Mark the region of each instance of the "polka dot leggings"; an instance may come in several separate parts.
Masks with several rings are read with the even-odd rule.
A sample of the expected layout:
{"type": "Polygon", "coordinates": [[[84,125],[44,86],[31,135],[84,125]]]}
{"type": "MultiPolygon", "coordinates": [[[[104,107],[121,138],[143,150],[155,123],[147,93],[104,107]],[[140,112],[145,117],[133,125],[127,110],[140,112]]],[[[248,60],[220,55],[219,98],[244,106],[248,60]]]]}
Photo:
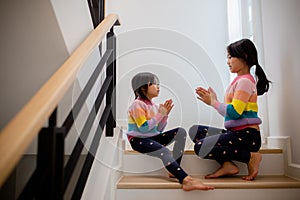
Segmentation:
{"type": "Polygon", "coordinates": [[[222,164],[227,161],[235,160],[241,162],[248,163],[250,159],[250,152],[256,152],[260,149],[261,145],[261,139],[260,132],[253,128],[247,128],[242,130],[236,131],[232,131],[205,126],[199,125],[193,125],[189,131],[189,135],[195,144],[194,149],[195,153],[200,157],[206,159],[213,159],[222,164]]]}
{"type": "Polygon", "coordinates": [[[172,174],[178,179],[181,184],[183,180],[187,175],[187,174],[180,166],[181,161],[185,146],[186,136],[186,131],[182,128],[177,128],[171,130],[152,137],[146,138],[141,138],[135,137],[130,139],[130,143],[133,149],[141,153],[156,157],[162,160],[163,163],[167,170],[172,174]],[[174,142],[173,153],[171,153],[169,149],[165,147],[174,142]]]}

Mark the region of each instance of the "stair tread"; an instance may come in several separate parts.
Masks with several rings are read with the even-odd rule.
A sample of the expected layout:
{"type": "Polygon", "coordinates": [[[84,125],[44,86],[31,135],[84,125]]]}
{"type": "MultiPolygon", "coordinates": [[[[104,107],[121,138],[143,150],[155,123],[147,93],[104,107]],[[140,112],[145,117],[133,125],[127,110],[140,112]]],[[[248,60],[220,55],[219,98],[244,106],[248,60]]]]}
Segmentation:
{"type": "MultiPolygon", "coordinates": [[[[258,151],[262,154],[281,154],[283,152],[282,149],[276,148],[262,148],[258,151]]],[[[128,154],[139,154],[139,152],[129,149],[130,150],[125,150],[125,153],[128,154]]],[[[185,150],[184,154],[190,155],[191,154],[195,154],[193,150],[185,150]]]]}
{"type": "MultiPolygon", "coordinates": [[[[241,176],[237,176],[221,178],[213,179],[206,179],[202,176],[193,176],[194,178],[198,178],[205,184],[209,184],[215,186],[216,189],[250,189],[281,188],[300,188],[300,181],[283,175],[262,175],[257,177],[254,181],[246,181],[242,180],[241,176]]],[[[117,189],[181,189],[181,184],[174,178],[170,178],[162,176],[122,176],[117,184],[117,189]]]]}

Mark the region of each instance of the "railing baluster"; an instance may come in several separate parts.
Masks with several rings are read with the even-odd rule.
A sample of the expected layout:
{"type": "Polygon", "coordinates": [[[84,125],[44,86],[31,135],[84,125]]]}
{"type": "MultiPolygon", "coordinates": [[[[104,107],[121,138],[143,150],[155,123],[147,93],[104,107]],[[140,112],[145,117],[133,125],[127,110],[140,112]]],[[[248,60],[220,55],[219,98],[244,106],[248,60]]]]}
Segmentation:
{"type": "Polygon", "coordinates": [[[111,49],[114,51],[111,55],[108,60],[107,67],[107,76],[112,76],[113,79],[111,83],[107,92],[106,101],[106,105],[111,105],[111,110],[108,119],[106,123],[106,136],[113,136],[113,130],[116,126],[115,118],[116,116],[116,108],[115,110],[116,104],[116,93],[115,89],[116,83],[116,37],[113,30],[113,26],[108,34],[107,32],[107,49],[111,49]]]}
{"type": "Polygon", "coordinates": [[[52,199],[63,200],[63,176],[64,154],[64,140],[65,128],[56,128],[57,112],[56,108],[49,119],[49,127],[43,128],[38,137],[38,144],[37,167],[37,174],[39,178],[39,185],[35,184],[38,188],[36,198],[39,199],[52,199]]]}
{"type": "Polygon", "coordinates": [[[55,175],[55,159],[54,161],[55,155],[55,137],[54,128],[43,128],[38,138],[38,147],[37,164],[38,182],[37,187],[39,188],[35,191],[37,192],[36,198],[39,199],[44,199],[42,198],[50,199],[54,199],[55,187],[54,179],[55,175]]]}
{"type": "Polygon", "coordinates": [[[55,156],[55,182],[54,180],[55,188],[55,199],[59,200],[63,200],[64,192],[64,160],[65,152],[64,154],[65,141],[65,137],[64,137],[66,129],[64,127],[60,128],[57,128],[55,132],[56,133],[56,137],[55,156]]]}

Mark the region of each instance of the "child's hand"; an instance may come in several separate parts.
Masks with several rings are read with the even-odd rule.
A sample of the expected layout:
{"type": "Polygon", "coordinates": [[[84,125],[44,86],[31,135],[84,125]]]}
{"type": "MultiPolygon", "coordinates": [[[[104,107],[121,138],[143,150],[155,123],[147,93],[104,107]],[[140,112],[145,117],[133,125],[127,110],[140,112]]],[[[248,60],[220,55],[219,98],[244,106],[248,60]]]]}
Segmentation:
{"type": "Polygon", "coordinates": [[[159,107],[158,112],[163,116],[167,116],[168,112],[167,114],[167,110],[163,104],[160,104],[159,107]]]}
{"type": "Polygon", "coordinates": [[[198,94],[197,100],[198,99],[207,104],[208,105],[212,105],[217,101],[217,97],[215,91],[211,88],[209,86],[208,90],[205,89],[201,87],[199,87],[196,89],[196,93],[198,94]]]}
{"type": "Polygon", "coordinates": [[[174,105],[173,106],[173,101],[170,99],[166,101],[165,102],[164,104],[160,104],[158,112],[164,116],[167,116],[170,112],[172,109],[174,105]]]}
{"type": "Polygon", "coordinates": [[[209,91],[211,99],[211,105],[212,105],[216,104],[214,103],[218,101],[217,96],[214,90],[210,87],[209,87],[208,91],[209,91]]]}
{"type": "Polygon", "coordinates": [[[167,116],[169,114],[172,109],[174,105],[172,99],[168,99],[170,100],[166,100],[166,103],[165,101],[164,106],[167,110],[167,116]]]}

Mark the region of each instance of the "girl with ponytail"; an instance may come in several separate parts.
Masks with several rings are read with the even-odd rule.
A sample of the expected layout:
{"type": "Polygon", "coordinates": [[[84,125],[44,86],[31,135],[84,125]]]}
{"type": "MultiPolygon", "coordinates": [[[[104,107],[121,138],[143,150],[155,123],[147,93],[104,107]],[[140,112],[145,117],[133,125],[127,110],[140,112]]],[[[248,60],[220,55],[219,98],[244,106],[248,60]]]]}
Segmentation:
{"type": "Polygon", "coordinates": [[[249,69],[249,73],[251,68],[251,67],[256,66],[255,74],[257,79],[256,87],[257,89],[257,95],[262,95],[266,92],[268,91],[270,82],[267,78],[261,66],[259,65],[257,51],[255,46],[251,40],[247,39],[243,39],[231,44],[227,47],[228,56],[238,58],[244,61],[249,69]]]}
{"type": "Polygon", "coordinates": [[[248,166],[248,175],[243,177],[244,180],[250,181],[255,179],[258,173],[259,167],[262,157],[260,153],[258,152],[261,146],[261,139],[259,125],[262,121],[258,116],[258,111],[257,96],[268,92],[270,83],[258,61],[257,51],[255,46],[251,40],[247,39],[242,39],[227,46],[227,54],[229,70],[237,75],[229,86],[226,91],[224,103],[219,102],[216,94],[212,88],[206,89],[202,87],[197,87],[196,92],[199,100],[216,109],[224,118],[224,123],[225,129],[221,129],[202,125],[195,125],[190,128],[189,135],[195,144],[194,149],[195,153],[200,157],[206,159],[214,159],[220,164],[220,168],[211,174],[207,175],[206,178],[217,178],[223,176],[234,175],[239,173],[239,168],[233,161],[245,162],[248,166]],[[250,69],[256,65],[255,75],[256,81],[250,73],[250,69]]]}

